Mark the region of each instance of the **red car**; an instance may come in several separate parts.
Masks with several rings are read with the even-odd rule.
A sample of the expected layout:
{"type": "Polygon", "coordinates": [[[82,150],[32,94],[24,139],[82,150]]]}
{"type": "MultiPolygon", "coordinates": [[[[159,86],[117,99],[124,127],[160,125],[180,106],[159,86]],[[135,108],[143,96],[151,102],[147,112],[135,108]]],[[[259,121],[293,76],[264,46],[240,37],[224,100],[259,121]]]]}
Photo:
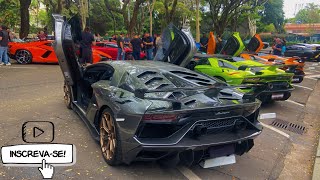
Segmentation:
{"type": "MultiPolygon", "coordinates": [[[[40,63],[58,63],[58,60],[52,46],[53,41],[48,40],[46,41],[22,42],[10,42],[9,45],[9,55],[11,58],[16,60],[19,64],[40,63]]],[[[93,49],[92,53],[93,59],[93,63],[95,63],[111,59],[111,56],[106,53],[93,49]]]]}
{"type": "MultiPolygon", "coordinates": [[[[117,58],[118,48],[117,43],[113,42],[97,42],[95,46],[92,48],[103,52],[109,54],[112,58],[112,60],[116,60],[117,58]]],[[[132,49],[127,46],[125,46],[125,59],[128,60],[133,60],[132,51],[132,49]]],[[[146,59],[146,54],[142,52],[140,54],[141,59],[146,59]]]]}

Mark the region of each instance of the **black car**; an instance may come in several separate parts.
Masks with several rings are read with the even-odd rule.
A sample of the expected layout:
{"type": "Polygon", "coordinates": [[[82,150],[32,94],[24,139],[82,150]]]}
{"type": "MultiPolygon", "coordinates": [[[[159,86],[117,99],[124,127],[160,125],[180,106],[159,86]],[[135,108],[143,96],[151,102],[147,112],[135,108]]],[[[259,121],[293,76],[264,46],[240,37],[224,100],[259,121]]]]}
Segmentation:
{"type": "Polygon", "coordinates": [[[170,59],[170,63],[157,61],[111,61],[99,63],[82,68],[74,51],[74,44],[71,27],[61,15],[54,15],[55,21],[55,31],[56,39],[54,47],[65,79],[64,92],[64,97],[67,107],[73,109],[86,124],[95,139],[100,142],[102,154],[109,165],[128,164],[134,161],[158,161],[173,165],[179,162],[190,165],[213,158],[232,155],[242,155],[253,147],[253,139],[261,133],[262,128],[258,120],[260,101],[256,100],[253,96],[241,93],[235,88],[219,82],[212,78],[173,64],[186,64],[186,57],[191,56],[194,47],[192,37],[173,27],[174,38],[166,51],[165,62],[170,59]]]}
{"type": "Polygon", "coordinates": [[[320,61],[320,50],[316,50],[305,46],[299,45],[292,45],[287,47],[285,52],[284,55],[288,57],[290,57],[297,56],[306,60],[311,60],[320,61]]]}

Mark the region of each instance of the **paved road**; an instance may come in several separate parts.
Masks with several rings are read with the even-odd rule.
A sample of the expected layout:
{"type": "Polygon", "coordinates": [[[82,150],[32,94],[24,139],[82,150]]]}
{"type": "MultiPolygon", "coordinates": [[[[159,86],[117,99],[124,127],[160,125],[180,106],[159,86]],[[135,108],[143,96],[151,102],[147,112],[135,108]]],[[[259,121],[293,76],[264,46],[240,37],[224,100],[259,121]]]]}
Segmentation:
{"type": "MultiPolygon", "coordinates": [[[[39,121],[43,120],[55,123],[55,136],[54,143],[71,143],[75,145],[77,149],[77,162],[74,166],[66,167],[56,167],[54,179],[198,179],[274,179],[284,176],[284,172],[290,169],[290,165],[286,164],[287,158],[292,156],[294,149],[300,148],[305,149],[305,160],[307,165],[297,172],[301,178],[311,178],[310,172],[305,169],[312,165],[312,144],[308,141],[304,142],[300,139],[306,138],[312,135],[308,133],[301,135],[288,131],[270,126],[273,120],[267,119],[261,120],[266,126],[263,132],[255,141],[255,146],[249,153],[237,158],[237,164],[209,169],[202,169],[198,165],[190,168],[180,167],[173,169],[169,169],[161,167],[156,163],[134,163],[129,166],[125,165],[118,167],[111,167],[106,164],[101,156],[99,144],[92,139],[87,129],[74,112],[64,107],[62,87],[63,78],[58,65],[45,65],[41,64],[29,65],[22,65],[14,64],[10,67],[0,67],[0,146],[19,144],[24,144],[21,134],[21,127],[24,122],[32,120],[39,121]]],[[[261,109],[262,113],[277,113],[277,119],[283,120],[307,127],[309,132],[315,128],[312,124],[306,124],[303,120],[306,113],[306,104],[316,85],[317,79],[317,74],[320,74],[320,65],[317,63],[307,63],[306,69],[308,76],[296,89],[289,101],[279,102],[264,106],[261,109]]],[[[5,167],[0,165],[0,179],[41,179],[40,173],[37,168],[5,167]]],[[[310,138],[312,143],[316,136],[310,138]]]]}

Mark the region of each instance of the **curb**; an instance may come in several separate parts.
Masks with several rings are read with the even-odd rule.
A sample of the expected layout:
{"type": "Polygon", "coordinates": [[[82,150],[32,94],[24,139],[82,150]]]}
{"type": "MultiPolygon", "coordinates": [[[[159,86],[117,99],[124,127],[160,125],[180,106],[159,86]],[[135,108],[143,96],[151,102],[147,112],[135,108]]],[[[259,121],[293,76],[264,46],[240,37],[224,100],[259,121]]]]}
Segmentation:
{"type": "Polygon", "coordinates": [[[317,151],[315,159],[314,167],[313,172],[312,180],[319,180],[320,178],[320,141],[319,139],[318,148],[317,146],[317,151]]]}

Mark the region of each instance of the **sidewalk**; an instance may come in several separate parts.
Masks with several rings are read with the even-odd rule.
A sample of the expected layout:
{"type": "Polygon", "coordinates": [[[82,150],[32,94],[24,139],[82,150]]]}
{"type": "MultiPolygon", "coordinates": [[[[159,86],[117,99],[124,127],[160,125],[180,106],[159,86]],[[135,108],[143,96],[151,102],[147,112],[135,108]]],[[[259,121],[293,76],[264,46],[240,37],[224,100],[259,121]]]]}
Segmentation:
{"type": "Polygon", "coordinates": [[[317,151],[317,152],[314,165],[313,174],[312,180],[320,180],[320,139],[319,141],[317,151]]]}

